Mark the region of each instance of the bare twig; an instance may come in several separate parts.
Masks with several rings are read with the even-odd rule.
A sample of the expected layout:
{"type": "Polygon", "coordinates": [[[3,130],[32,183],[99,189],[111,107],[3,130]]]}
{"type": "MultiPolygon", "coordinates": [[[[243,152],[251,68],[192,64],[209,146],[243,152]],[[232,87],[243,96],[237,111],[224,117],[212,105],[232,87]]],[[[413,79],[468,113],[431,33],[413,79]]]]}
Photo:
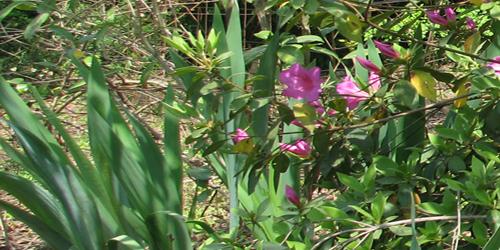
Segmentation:
{"type": "Polygon", "coordinates": [[[459,243],[461,234],[461,216],[460,197],[460,191],[458,191],[457,196],[457,224],[454,230],[453,231],[453,236],[451,248],[453,250],[457,250],[458,248],[459,243]]]}

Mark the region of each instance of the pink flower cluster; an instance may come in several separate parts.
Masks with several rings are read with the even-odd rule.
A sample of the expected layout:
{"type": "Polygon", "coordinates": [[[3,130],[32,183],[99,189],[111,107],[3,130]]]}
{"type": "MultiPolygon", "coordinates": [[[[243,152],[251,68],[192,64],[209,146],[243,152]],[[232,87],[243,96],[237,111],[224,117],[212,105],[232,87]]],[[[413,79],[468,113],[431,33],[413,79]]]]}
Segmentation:
{"type": "Polygon", "coordinates": [[[442,26],[447,26],[452,23],[456,22],[456,15],[455,11],[452,8],[448,7],[444,9],[445,15],[444,17],[440,15],[440,11],[438,10],[430,10],[426,12],[426,13],[428,17],[431,22],[442,26]]]}

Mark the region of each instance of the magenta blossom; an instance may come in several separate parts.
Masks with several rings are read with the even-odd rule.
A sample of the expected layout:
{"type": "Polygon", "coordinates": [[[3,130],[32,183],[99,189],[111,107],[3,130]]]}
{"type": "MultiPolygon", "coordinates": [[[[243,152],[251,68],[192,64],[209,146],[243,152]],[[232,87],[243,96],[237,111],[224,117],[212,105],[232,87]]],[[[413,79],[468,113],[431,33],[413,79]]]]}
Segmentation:
{"type": "Polygon", "coordinates": [[[442,16],[440,15],[438,10],[430,10],[426,12],[426,13],[429,19],[432,23],[438,24],[443,26],[447,26],[448,24],[448,20],[442,16]]]}
{"type": "Polygon", "coordinates": [[[302,139],[299,139],[292,144],[280,143],[280,149],[283,151],[287,151],[295,154],[300,157],[304,158],[308,157],[312,150],[311,147],[308,142],[302,139]]]}
{"type": "Polygon", "coordinates": [[[476,30],[476,24],[473,19],[472,19],[469,17],[467,17],[466,20],[466,25],[469,30],[476,30]]]}
{"type": "MultiPolygon", "coordinates": [[[[336,85],[336,90],[339,95],[343,96],[346,101],[348,109],[352,110],[356,108],[361,101],[367,100],[370,94],[360,89],[357,84],[353,81],[351,77],[347,76],[341,82],[336,85]]],[[[369,77],[369,84],[368,89],[369,87],[370,92],[375,93],[379,89],[381,85],[380,77],[377,73],[372,72],[369,77]]]]}
{"type": "Polygon", "coordinates": [[[322,81],[320,78],[320,67],[314,67],[310,69],[304,69],[301,65],[297,64],[293,64],[290,68],[286,70],[281,72],[279,78],[281,82],[288,86],[283,92],[284,95],[290,97],[298,99],[304,99],[308,101],[314,101],[318,99],[321,92],[321,85],[322,81]]]}
{"type": "Polygon", "coordinates": [[[381,82],[380,77],[377,73],[371,72],[369,76],[368,83],[368,87],[371,92],[371,93],[375,93],[381,86],[381,82]]]}
{"type": "Polygon", "coordinates": [[[367,92],[361,90],[358,86],[352,79],[351,77],[347,76],[343,79],[344,80],[336,85],[336,90],[339,95],[343,96],[347,103],[347,106],[349,110],[355,109],[358,105],[361,102],[367,99],[368,99],[369,95],[367,92]]]}
{"type": "Polygon", "coordinates": [[[288,185],[286,185],[285,188],[285,195],[288,200],[293,204],[298,207],[300,207],[301,203],[300,202],[300,198],[297,194],[293,188],[288,185]]]}
{"type": "Polygon", "coordinates": [[[394,49],[392,46],[392,45],[380,42],[381,41],[374,40],[374,43],[381,53],[391,58],[392,58],[396,59],[400,57],[400,54],[396,51],[394,49]]]}
{"type": "Polygon", "coordinates": [[[360,64],[362,66],[368,70],[372,72],[379,73],[380,73],[381,69],[372,62],[371,61],[358,56],[356,59],[360,64]]]}
{"type": "Polygon", "coordinates": [[[496,76],[500,77],[500,56],[497,56],[493,59],[497,62],[490,62],[487,64],[487,68],[488,67],[494,70],[494,71],[496,75],[496,76]]]}
{"type": "Polygon", "coordinates": [[[232,140],[234,144],[240,143],[239,142],[250,138],[247,132],[239,128],[238,128],[235,133],[236,134],[232,135],[232,140]]]}
{"type": "Polygon", "coordinates": [[[456,20],[456,14],[452,8],[448,7],[444,10],[446,18],[448,22],[455,22],[456,20]]]}

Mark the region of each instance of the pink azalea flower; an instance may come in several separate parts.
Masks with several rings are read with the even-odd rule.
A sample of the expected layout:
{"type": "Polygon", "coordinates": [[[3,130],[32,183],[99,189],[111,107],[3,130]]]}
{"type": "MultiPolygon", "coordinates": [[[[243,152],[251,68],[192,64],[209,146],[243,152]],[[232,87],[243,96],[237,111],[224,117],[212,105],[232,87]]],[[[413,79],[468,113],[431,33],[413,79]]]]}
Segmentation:
{"type": "Polygon", "coordinates": [[[381,87],[381,82],[380,77],[377,73],[373,72],[371,72],[368,80],[369,86],[368,86],[371,92],[374,93],[381,87]]]}
{"type": "Polygon", "coordinates": [[[318,99],[321,92],[321,85],[322,81],[320,78],[320,67],[314,67],[310,69],[306,69],[298,64],[293,64],[290,68],[286,70],[281,72],[279,78],[281,82],[288,86],[283,92],[284,95],[290,97],[298,99],[304,99],[308,101],[314,101],[318,99]]]}
{"type": "Polygon", "coordinates": [[[235,134],[231,136],[232,138],[233,143],[236,144],[239,142],[250,138],[247,132],[239,128],[238,127],[235,134]]]}
{"type": "Polygon", "coordinates": [[[288,185],[286,185],[285,190],[285,195],[288,200],[293,204],[298,207],[300,207],[300,198],[297,194],[293,188],[288,185]]]}
{"type": "Polygon", "coordinates": [[[280,150],[285,151],[293,153],[300,157],[304,157],[302,158],[308,157],[312,150],[310,145],[309,144],[309,143],[302,139],[299,139],[292,144],[280,143],[280,150]]]}
{"type": "Polygon", "coordinates": [[[393,49],[392,45],[380,42],[380,41],[375,40],[374,43],[381,53],[389,57],[396,59],[400,57],[400,54],[396,51],[393,49]]]}
{"type": "Polygon", "coordinates": [[[426,13],[429,19],[432,23],[438,24],[444,26],[448,25],[448,20],[442,16],[440,15],[438,10],[430,10],[426,12],[426,13]]]}
{"type": "Polygon", "coordinates": [[[361,102],[367,99],[368,99],[369,95],[367,92],[361,90],[355,82],[348,76],[347,76],[343,79],[344,80],[336,85],[336,90],[339,95],[343,96],[347,103],[347,106],[349,110],[355,109],[358,105],[361,102]]]}
{"type": "Polygon", "coordinates": [[[381,71],[379,67],[377,66],[372,62],[371,61],[358,56],[356,59],[360,64],[362,66],[368,70],[372,72],[380,73],[379,72],[381,71]]]}
{"type": "Polygon", "coordinates": [[[467,17],[466,20],[466,25],[469,30],[476,30],[476,24],[473,19],[472,19],[469,17],[467,17]]]}
{"type": "Polygon", "coordinates": [[[455,22],[456,20],[456,14],[452,8],[448,7],[443,11],[445,11],[445,15],[448,22],[455,22]]]}
{"type": "Polygon", "coordinates": [[[487,64],[487,68],[488,67],[494,70],[495,74],[500,77],[500,56],[497,56],[493,59],[497,62],[490,62],[487,64]]]}

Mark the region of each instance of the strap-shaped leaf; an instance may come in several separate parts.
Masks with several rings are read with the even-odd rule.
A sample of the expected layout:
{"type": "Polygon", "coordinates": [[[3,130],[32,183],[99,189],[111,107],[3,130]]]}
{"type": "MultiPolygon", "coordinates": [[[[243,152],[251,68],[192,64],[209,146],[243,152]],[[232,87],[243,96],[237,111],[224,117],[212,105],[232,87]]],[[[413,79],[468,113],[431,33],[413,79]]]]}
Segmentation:
{"type": "Polygon", "coordinates": [[[68,221],[65,219],[61,204],[57,202],[57,199],[51,194],[31,181],[21,177],[4,172],[0,172],[0,189],[4,190],[15,197],[49,227],[53,230],[64,236],[65,240],[69,238],[67,234],[68,226],[68,221]]]}
{"type": "Polygon", "coordinates": [[[55,249],[59,250],[63,250],[70,249],[72,245],[70,240],[66,239],[64,235],[54,231],[51,227],[47,226],[44,222],[35,216],[17,207],[2,200],[0,200],[0,207],[27,225],[41,237],[48,244],[55,249]]]}

